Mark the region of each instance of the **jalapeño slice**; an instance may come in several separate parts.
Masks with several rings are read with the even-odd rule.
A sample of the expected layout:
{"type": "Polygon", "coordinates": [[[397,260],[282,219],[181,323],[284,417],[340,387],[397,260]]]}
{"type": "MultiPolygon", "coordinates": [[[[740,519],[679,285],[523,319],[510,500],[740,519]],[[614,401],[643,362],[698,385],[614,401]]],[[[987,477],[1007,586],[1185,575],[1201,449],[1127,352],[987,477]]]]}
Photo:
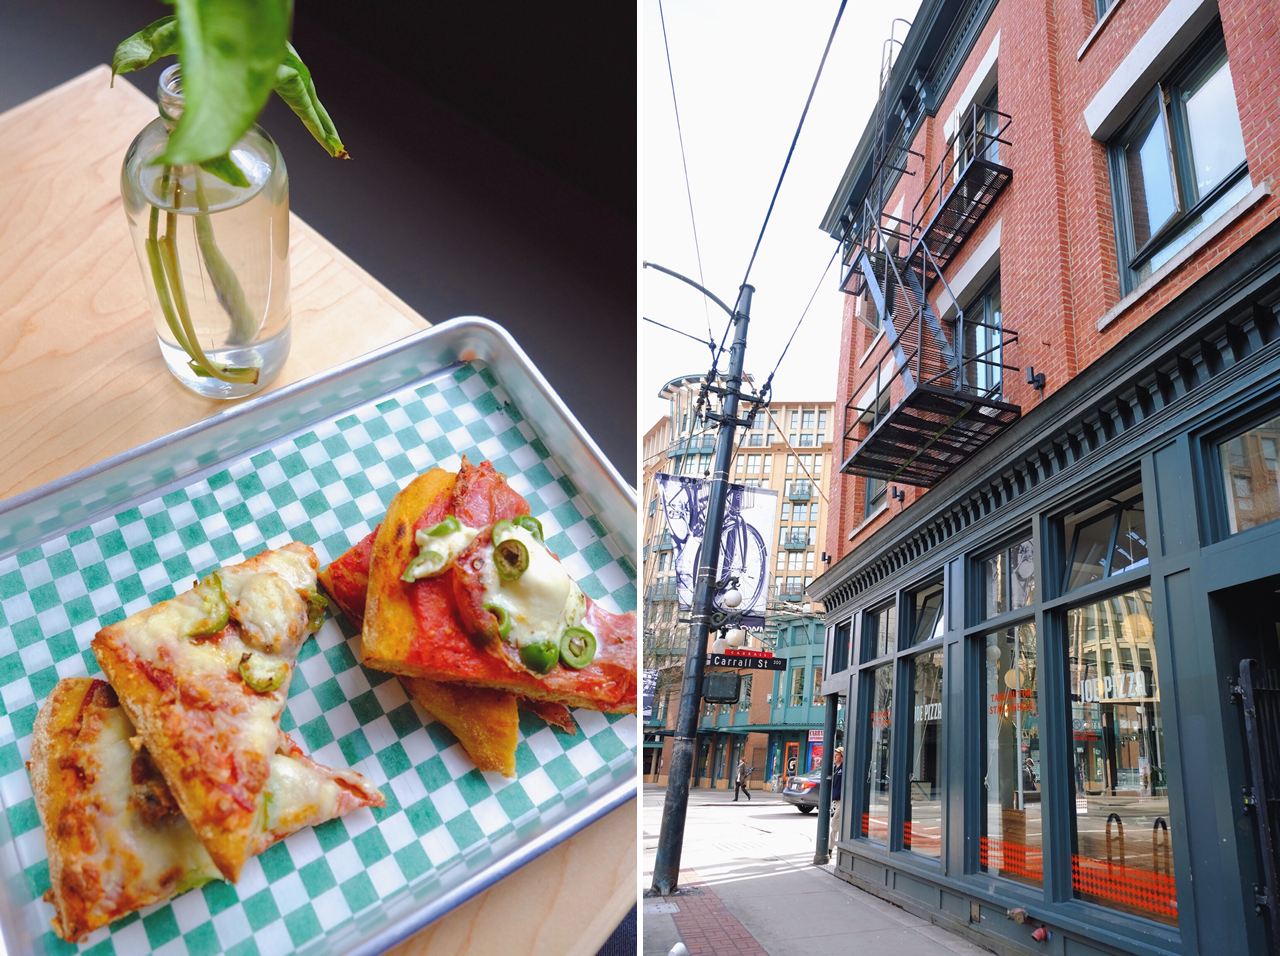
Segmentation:
{"type": "Polygon", "coordinates": [[[448,559],[446,554],[433,550],[424,550],[407,565],[401,580],[408,583],[412,583],[420,577],[429,577],[443,569],[448,559]],[[421,575],[417,572],[426,569],[421,575]]]}
{"type": "Polygon", "coordinates": [[[437,537],[442,537],[456,532],[462,529],[460,523],[454,515],[448,515],[441,522],[424,531],[428,536],[437,537]]]}
{"type": "Polygon", "coordinates": [[[511,626],[511,622],[506,610],[500,606],[495,604],[484,604],[483,609],[491,613],[496,618],[499,636],[503,639],[507,638],[510,632],[511,626]]]}
{"type": "Polygon", "coordinates": [[[526,645],[520,648],[520,657],[525,666],[537,674],[544,675],[554,667],[559,657],[559,649],[555,642],[551,641],[526,645]]]}
{"type": "Polygon", "coordinates": [[[541,522],[536,518],[530,515],[522,515],[515,520],[519,525],[530,533],[534,538],[540,542],[544,540],[544,534],[541,522]]]}
{"type": "Polygon", "coordinates": [[[597,642],[595,636],[587,629],[580,627],[573,627],[566,629],[561,639],[559,649],[560,660],[564,665],[573,669],[581,669],[589,665],[594,658],[597,648],[597,642]]]}
{"type": "Polygon", "coordinates": [[[519,579],[529,567],[529,553],[527,548],[520,540],[513,538],[508,538],[494,545],[494,562],[499,577],[502,581],[511,582],[519,579]]]}

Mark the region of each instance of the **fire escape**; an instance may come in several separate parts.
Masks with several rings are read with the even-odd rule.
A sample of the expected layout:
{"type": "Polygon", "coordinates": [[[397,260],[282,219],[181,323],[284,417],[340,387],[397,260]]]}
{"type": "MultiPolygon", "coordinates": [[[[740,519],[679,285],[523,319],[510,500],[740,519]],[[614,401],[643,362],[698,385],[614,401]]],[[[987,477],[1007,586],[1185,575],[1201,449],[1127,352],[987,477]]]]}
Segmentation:
{"type": "MultiPolygon", "coordinates": [[[[975,104],[965,112],[947,158],[938,164],[907,219],[885,211],[899,174],[913,177],[912,160],[926,158],[909,148],[908,109],[900,109],[901,126],[891,135],[888,82],[896,39],[889,38],[882,61],[871,177],[860,208],[846,211],[844,292],[857,296],[868,294],[890,346],[852,392],[845,408],[843,472],[931,488],[1019,418],[1020,408],[1002,400],[1002,374],[1004,349],[1017,335],[999,324],[966,317],[943,274],[1008,183],[1013,172],[997,160],[1011,117],[993,108],[975,104]]],[[[924,84],[917,81],[912,107],[919,104],[924,84]]]]}

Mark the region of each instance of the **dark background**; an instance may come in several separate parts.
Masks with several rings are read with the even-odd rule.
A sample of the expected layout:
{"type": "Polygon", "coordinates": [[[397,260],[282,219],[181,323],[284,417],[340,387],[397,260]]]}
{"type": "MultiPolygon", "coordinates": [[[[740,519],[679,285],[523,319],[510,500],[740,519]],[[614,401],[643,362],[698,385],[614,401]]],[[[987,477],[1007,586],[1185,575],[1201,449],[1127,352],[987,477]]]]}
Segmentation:
{"type": "MultiPolygon", "coordinates": [[[[458,315],[483,315],[510,331],[625,477],[636,484],[636,12],[633,4],[580,0],[553,3],[296,0],[292,38],[353,160],[334,161],[274,95],[260,121],[277,141],[289,167],[292,209],[433,324],[458,315]]],[[[0,112],[110,59],[117,42],[172,10],[155,0],[0,0],[0,112]]],[[[166,60],[127,78],[151,97],[166,60]]]]}

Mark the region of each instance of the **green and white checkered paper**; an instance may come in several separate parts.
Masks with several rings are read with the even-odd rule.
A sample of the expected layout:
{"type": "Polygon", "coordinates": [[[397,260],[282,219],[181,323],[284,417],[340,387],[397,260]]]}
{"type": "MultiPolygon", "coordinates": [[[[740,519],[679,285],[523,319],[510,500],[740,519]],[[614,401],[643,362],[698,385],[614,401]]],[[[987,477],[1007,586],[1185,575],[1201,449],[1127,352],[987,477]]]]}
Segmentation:
{"type": "Polygon", "coordinates": [[[464,860],[558,812],[591,782],[636,762],[637,718],[575,710],[580,735],[569,737],[522,713],[515,780],[477,771],[452,734],[409,700],[397,678],[359,665],[359,635],[344,622],[331,619],[302,649],[281,725],[318,761],[363,772],[386,794],[386,809],[363,810],[293,835],[246,866],[237,885],[217,881],[100,929],[77,947],[58,940],[47,927],[53,908],[39,899],[50,884],[45,843],[26,769],[32,724],[39,707],[60,677],[101,675],[89,645],[98,629],[189,588],[194,577],[295,539],[314,547],[323,567],[377,526],[392,496],[417,474],[435,465],[456,471],[461,456],[494,462],[543,523],[549,545],[589,596],[616,612],[636,608],[635,568],[487,369],[466,364],[445,378],[354,409],[293,440],[233,463],[209,477],[0,562],[0,794],[31,898],[24,913],[37,948],[49,953],[203,955],[272,956],[332,940],[341,951],[384,921],[383,908],[417,895],[464,860]]]}

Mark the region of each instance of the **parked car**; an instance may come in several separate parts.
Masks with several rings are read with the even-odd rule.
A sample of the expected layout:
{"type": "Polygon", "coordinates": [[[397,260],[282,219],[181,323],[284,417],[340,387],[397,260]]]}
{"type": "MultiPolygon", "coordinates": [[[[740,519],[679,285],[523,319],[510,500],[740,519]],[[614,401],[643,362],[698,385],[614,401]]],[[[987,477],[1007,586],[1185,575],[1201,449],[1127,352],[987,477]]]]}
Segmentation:
{"type": "Polygon", "coordinates": [[[782,796],[784,800],[796,806],[801,813],[807,814],[813,811],[818,804],[820,773],[816,771],[808,774],[794,776],[788,779],[787,783],[782,792],[782,796]]]}

